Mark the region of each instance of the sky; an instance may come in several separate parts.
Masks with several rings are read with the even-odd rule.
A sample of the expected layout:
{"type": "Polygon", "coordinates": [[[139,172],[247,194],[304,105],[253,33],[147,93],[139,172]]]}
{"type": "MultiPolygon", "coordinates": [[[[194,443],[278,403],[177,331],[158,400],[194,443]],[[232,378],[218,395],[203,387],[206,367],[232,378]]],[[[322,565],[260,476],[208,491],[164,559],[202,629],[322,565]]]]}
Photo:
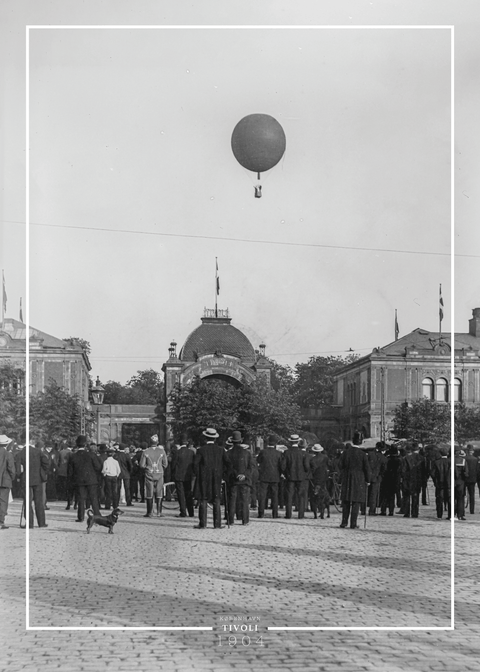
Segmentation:
{"type": "Polygon", "coordinates": [[[91,342],[92,375],[125,382],[141,368],[162,369],[172,339],[181,345],[215,301],[215,259],[220,276],[219,308],[229,308],[232,324],[245,332],[255,347],[265,342],[267,355],[291,367],[316,355],[342,355],[351,349],[361,355],[394,340],[394,316],[397,309],[401,336],[418,327],[438,331],[439,284],[446,304],[443,331],[467,331],[472,308],[480,306],[478,283],[472,282],[480,253],[478,160],[479,154],[478,114],[479,6],[466,0],[461,14],[451,3],[295,2],[296,13],[288,3],[208,3],[203,8],[175,9],[173,3],[145,3],[135,12],[128,3],[95,2],[95,12],[51,2],[3,3],[3,133],[1,262],[8,294],[7,317],[18,317],[19,298],[28,303],[30,325],[58,337],[78,336],[91,342]],[[254,199],[255,175],[238,165],[231,151],[231,134],[238,120],[251,113],[268,113],[280,122],[286,135],[286,153],[278,165],[262,176],[263,198],[254,199]],[[451,292],[451,31],[444,28],[387,28],[393,25],[455,25],[455,293],[451,292]],[[29,43],[29,235],[26,261],[25,150],[25,24],[79,25],[83,28],[31,28],[29,43]]]}

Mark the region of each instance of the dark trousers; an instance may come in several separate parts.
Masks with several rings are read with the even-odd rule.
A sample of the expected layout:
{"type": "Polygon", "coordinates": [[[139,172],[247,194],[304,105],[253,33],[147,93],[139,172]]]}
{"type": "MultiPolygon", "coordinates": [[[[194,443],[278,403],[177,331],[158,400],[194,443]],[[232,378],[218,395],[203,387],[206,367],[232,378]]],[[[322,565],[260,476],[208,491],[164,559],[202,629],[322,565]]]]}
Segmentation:
{"type": "Polygon", "coordinates": [[[420,491],[409,491],[404,491],[403,508],[403,512],[405,517],[410,517],[417,518],[419,514],[420,491]]]}
{"type": "MultiPolygon", "coordinates": [[[[221,516],[220,495],[214,499],[213,504],[213,522],[215,528],[221,528],[221,516]]],[[[207,526],[207,516],[208,504],[206,499],[199,499],[199,524],[202,528],[207,526]]]]}
{"type": "Polygon", "coordinates": [[[73,503],[77,503],[78,495],[78,491],[76,486],[72,480],[72,479],[67,478],[67,505],[69,506],[73,503]]]}
{"type": "Polygon", "coordinates": [[[77,485],[78,495],[78,509],[77,516],[78,520],[83,521],[85,514],[85,505],[88,498],[95,515],[99,515],[100,513],[98,499],[98,483],[85,485],[77,485]]]}
{"type": "Polygon", "coordinates": [[[308,479],[303,481],[287,481],[286,488],[287,489],[286,496],[286,518],[292,518],[292,513],[293,497],[295,492],[297,502],[298,512],[298,519],[304,518],[305,506],[308,490],[308,479]]]}
{"type": "Polygon", "coordinates": [[[350,516],[350,528],[357,528],[357,523],[358,515],[360,508],[360,502],[350,502],[343,500],[342,503],[342,526],[347,527],[349,519],[350,516]]]}
{"type": "Polygon", "coordinates": [[[259,492],[258,497],[258,518],[264,517],[264,513],[267,501],[268,491],[270,485],[270,490],[272,509],[272,518],[278,518],[278,482],[259,482],[258,487],[259,492]]]}
{"type": "Polygon", "coordinates": [[[460,484],[455,484],[454,494],[455,498],[455,514],[459,518],[463,518],[465,514],[465,504],[464,500],[465,496],[465,483],[461,482],[460,484]]]}
{"type": "Polygon", "coordinates": [[[368,499],[369,513],[373,515],[376,511],[378,499],[379,497],[380,481],[372,482],[368,487],[368,499]]]}
{"type": "Polygon", "coordinates": [[[471,483],[466,483],[466,487],[468,491],[469,499],[469,504],[470,514],[474,514],[475,508],[475,482],[471,483]]]}
{"type": "Polygon", "coordinates": [[[250,487],[247,485],[237,483],[230,486],[229,493],[229,521],[230,525],[233,525],[237,502],[238,497],[241,507],[241,513],[242,523],[245,524],[249,522],[250,492],[250,487]]]}
{"type": "Polygon", "coordinates": [[[138,501],[138,486],[139,482],[138,478],[138,474],[136,472],[136,474],[130,476],[130,484],[131,500],[136,499],[134,500],[138,501]]]}
{"type": "Polygon", "coordinates": [[[451,518],[451,504],[450,493],[448,488],[436,487],[435,491],[436,507],[437,518],[442,518],[444,510],[444,504],[447,503],[448,514],[448,518],[451,518]]]}
{"type": "Polygon", "coordinates": [[[57,475],[57,496],[59,500],[67,500],[67,477],[65,476],[57,475]]]}
{"type": "Polygon", "coordinates": [[[0,525],[3,525],[5,521],[5,517],[7,513],[10,488],[4,487],[0,487],[0,525]]]}
{"type": "Polygon", "coordinates": [[[143,470],[139,475],[138,478],[140,490],[141,502],[143,503],[145,500],[145,474],[143,470]]]}
{"type": "Polygon", "coordinates": [[[113,509],[118,508],[119,500],[119,493],[117,481],[117,477],[113,476],[105,476],[104,479],[105,503],[105,507],[110,508],[113,504],[113,509]]]}
{"type": "Polygon", "coordinates": [[[130,483],[130,478],[125,478],[119,477],[118,480],[117,484],[118,492],[118,500],[120,500],[121,486],[123,480],[125,495],[126,504],[129,505],[131,504],[130,483]]]}
{"type": "Polygon", "coordinates": [[[186,517],[188,510],[188,515],[192,518],[194,514],[193,499],[191,483],[190,479],[186,481],[175,481],[175,485],[180,509],[180,517],[186,517]]]}
{"type": "Polygon", "coordinates": [[[386,515],[387,507],[391,516],[394,512],[395,502],[395,489],[392,487],[386,487],[382,488],[381,502],[380,506],[382,515],[386,515]]]}
{"type": "Polygon", "coordinates": [[[43,490],[43,482],[41,484],[30,486],[29,500],[28,523],[30,528],[34,528],[34,520],[32,502],[34,506],[38,526],[41,527],[45,525],[45,508],[43,490]]]}

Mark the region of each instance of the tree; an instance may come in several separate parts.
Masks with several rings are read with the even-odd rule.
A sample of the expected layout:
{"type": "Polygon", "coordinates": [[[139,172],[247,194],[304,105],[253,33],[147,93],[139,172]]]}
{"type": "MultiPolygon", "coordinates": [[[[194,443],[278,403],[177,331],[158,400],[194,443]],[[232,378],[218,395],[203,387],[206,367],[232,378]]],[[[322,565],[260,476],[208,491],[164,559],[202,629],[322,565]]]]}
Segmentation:
{"type": "MultiPolygon", "coordinates": [[[[70,396],[63,388],[53,382],[47,386],[43,392],[30,397],[30,436],[33,440],[40,439],[49,443],[56,443],[62,441],[73,442],[80,433],[81,429],[81,405],[77,395],[70,396]]],[[[91,433],[91,416],[86,416],[87,433],[91,433]]]]}
{"type": "Polygon", "coordinates": [[[459,445],[464,445],[470,441],[480,439],[480,409],[477,407],[468,407],[463,403],[455,404],[454,415],[454,434],[455,440],[459,445]]]}
{"type": "Polygon", "coordinates": [[[300,410],[294,402],[291,394],[285,389],[273,390],[262,378],[250,384],[245,383],[237,389],[225,381],[203,379],[196,377],[190,386],[185,388],[176,387],[170,396],[171,405],[169,421],[176,437],[185,432],[193,439],[199,442],[203,429],[214,426],[224,440],[232,430],[239,429],[252,440],[257,436],[266,436],[273,433],[278,437],[284,437],[301,427],[300,410]]]}
{"type": "Polygon", "coordinates": [[[5,434],[19,442],[23,442],[25,438],[26,424],[26,407],[24,387],[25,385],[25,373],[23,369],[15,367],[12,363],[8,362],[0,366],[0,433],[5,434]]]}
{"type": "Polygon", "coordinates": [[[440,404],[434,401],[426,399],[420,399],[411,404],[405,403],[395,409],[393,421],[394,427],[394,433],[397,438],[402,438],[420,442],[424,444],[450,440],[451,425],[450,418],[450,406],[445,404],[440,404]]]}
{"type": "Polygon", "coordinates": [[[70,337],[62,339],[63,340],[71,345],[75,346],[77,345],[81,347],[86,353],[88,356],[91,352],[91,347],[90,342],[82,338],[74,337],[70,337]]]}
{"type": "Polygon", "coordinates": [[[272,365],[271,374],[272,387],[276,390],[283,388],[291,391],[295,382],[295,374],[293,369],[287,365],[282,365],[272,359],[267,358],[272,365]]]}
{"type": "Polygon", "coordinates": [[[296,379],[292,389],[297,403],[304,408],[316,408],[321,405],[332,405],[334,398],[334,375],[344,366],[357,360],[358,356],[354,354],[345,357],[339,356],[330,356],[326,357],[320,356],[311,357],[307,363],[298,363],[295,368],[296,379]]]}
{"type": "Polygon", "coordinates": [[[104,386],[105,393],[104,398],[104,403],[109,404],[135,404],[144,405],[159,404],[163,399],[163,382],[161,374],[152,369],[140,370],[124,385],[116,381],[108,381],[104,386]]]}
{"type": "Polygon", "coordinates": [[[264,379],[260,378],[249,385],[243,387],[241,397],[241,405],[239,409],[238,421],[248,436],[252,439],[257,436],[266,437],[271,434],[275,435],[277,440],[281,439],[285,440],[289,435],[300,430],[302,424],[300,408],[295,402],[292,394],[287,387],[280,387],[276,390],[268,385],[264,379]]]}

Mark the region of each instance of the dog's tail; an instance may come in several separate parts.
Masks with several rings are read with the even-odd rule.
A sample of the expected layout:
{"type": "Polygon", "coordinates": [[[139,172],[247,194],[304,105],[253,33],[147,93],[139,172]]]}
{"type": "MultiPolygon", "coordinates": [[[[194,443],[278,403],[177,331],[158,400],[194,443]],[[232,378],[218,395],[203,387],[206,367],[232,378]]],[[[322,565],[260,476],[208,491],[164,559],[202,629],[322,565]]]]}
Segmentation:
{"type": "Polygon", "coordinates": [[[88,518],[89,516],[89,518],[94,516],[93,508],[92,510],[91,508],[86,511],[87,515],[88,518]]]}

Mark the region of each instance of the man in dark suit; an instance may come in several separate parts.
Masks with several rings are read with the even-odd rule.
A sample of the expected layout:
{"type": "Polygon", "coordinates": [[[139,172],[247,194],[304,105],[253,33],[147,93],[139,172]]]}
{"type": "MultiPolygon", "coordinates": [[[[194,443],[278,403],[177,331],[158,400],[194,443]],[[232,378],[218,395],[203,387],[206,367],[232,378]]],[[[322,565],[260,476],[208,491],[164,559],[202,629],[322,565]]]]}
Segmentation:
{"type": "Polygon", "coordinates": [[[171,471],[172,477],[175,483],[180,510],[179,517],[187,517],[187,512],[190,517],[194,517],[194,512],[192,488],[194,453],[188,446],[188,439],[186,435],[182,435],[180,448],[172,450],[171,471]]]}
{"type": "Polygon", "coordinates": [[[95,453],[86,450],[87,440],[84,435],[79,435],[76,440],[77,451],[71,455],[68,465],[68,476],[76,486],[78,494],[78,509],[76,522],[84,522],[85,506],[88,497],[95,515],[100,515],[98,496],[98,475],[102,469],[102,463],[95,453]]]}
{"type": "Polygon", "coordinates": [[[445,505],[447,505],[447,520],[451,520],[451,467],[448,447],[441,447],[437,453],[437,459],[432,462],[431,474],[435,487],[436,510],[437,518],[442,519],[445,505]]]}
{"type": "Polygon", "coordinates": [[[225,453],[227,465],[227,478],[229,494],[228,508],[229,524],[233,526],[236,508],[237,498],[240,500],[242,525],[249,525],[251,475],[253,458],[248,448],[242,445],[242,437],[240,431],[234,431],[231,440],[233,445],[232,449],[225,453]]]}
{"type": "Polygon", "coordinates": [[[350,516],[350,529],[358,529],[357,521],[360,505],[366,502],[367,487],[370,481],[370,470],[367,455],[363,450],[349,442],[342,454],[339,461],[339,467],[341,471],[342,487],[341,497],[342,501],[342,519],[341,528],[346,528],[350,516]]]}
{"type": "Polygon", "coordinates": [[[223,447],[216,445],[215,441],[219,436],[214,428],[207,428],[202,434],[206,443],[197,450],[194,459],[194,472],[196,477],[195,488],[195,493],[196,497],[199,501],[199,524],[195,526],[195,529],[204,529],[207,525],[207,505],[209,501],[213,506],[213,516],[214,528],[221,529],[221,508],[220,504],[221,496],[221,487],[223,476],[225,469],[225,452],[223,447]]]}
{"type": "Polygon", "coordinates": [[[269,489],[272,506],[272,518],[278,518],[278,489],[280,480],[284,465],[283,453],[276,450],[276,440],[274,436],[268,436],[267,445],[259,454],[257,458],[257,462],[259,470],[259,486],[258,509],[258,517],[263,519],[269,489]]]}
{"type": "Polygon", "coordinates": [[[299,519],[304,518],[305,507],[308,491],[308,477],[310,469],[310,458],[307,452],[301,450],[299,446],[300,438],[299,434],[292,434],[289,439],[290,447],[284,452],[287,493],[286,510],[285,518],[289,519],[292,518],[292,514],[293,496],[295,491],[297,502],[299,519]]]}
{"type": "Polygon", "coordinates": [[[5,518],[7,514],[9,495],[15,475],[15,465],[13,455],[7,448],[11,441],[6,435],[0,435],[0,530],[8,529],[8,527],[5,523],[5,518]]]}
{"type": "Polygon", "coordinates": [[[120,494],[122,482],[124,486],[126,505],[129,506],[134,506],[131,499],[130,482],[130,476],[132,469],[132,464],[130,456],[128,452],[128,448],[124,443],[120,443],[117,450],[114,455],[114,457],[119,463],[121,471],[120,477],[118,479],[117,484],[119,497],[118,498],[120,501],[120,494]]]}
{"type": "MultiPolygon", "coordinates": [[[[43,492],[43,485],[46,481],[48,476],[49,463],[48,458],[41,448],[29,445],[29,499],[28,520],[29,528],[34,528],[34,522],[32,503],[33,500],[38,527],[47,527],[45,520],[45,506],[43,492]]],[[[19,465],[23,480],[24,492],[26,488],[26,445],[25,448],[21,451],[19,465]]],[[[26,494],[25,492],[24,505],[26,511],[26,494]]]]}
{"type": "Polygon", "coordinates": [[[376,515],[376,509],[379,503],[379,497],[381,484],[386,466],[386,459],[382,453],[384,446],[383,442],[377,442],[375,448],[367,452],[367,457],[369,464],[371,475],[371,479],[368,491],[368,515],[376,515]]]}
{"type": "Polygon", "coordinates": [[[470,443],[467,447],[467,454],[465,458],[468,468],[468,476],[466,479],[465,483],[468,493],[469,506],[470,514],[474,514],[475,510],[475,486],[480,475],[480,467],[478,458],[475,456],[473,447],[470,443]]]}
{"type": "Polygon", "coordinates": [[[402,464],[402,479],[404,491],[404,498],[403,505],[404,517],[408,517],[417,518],[419,514],[419,504],[421,488],[425,478],[425,461],[423,457],[420,453],[420,449],[417,443],[414,443],[407,447],[407,454],[402,464]]]}

